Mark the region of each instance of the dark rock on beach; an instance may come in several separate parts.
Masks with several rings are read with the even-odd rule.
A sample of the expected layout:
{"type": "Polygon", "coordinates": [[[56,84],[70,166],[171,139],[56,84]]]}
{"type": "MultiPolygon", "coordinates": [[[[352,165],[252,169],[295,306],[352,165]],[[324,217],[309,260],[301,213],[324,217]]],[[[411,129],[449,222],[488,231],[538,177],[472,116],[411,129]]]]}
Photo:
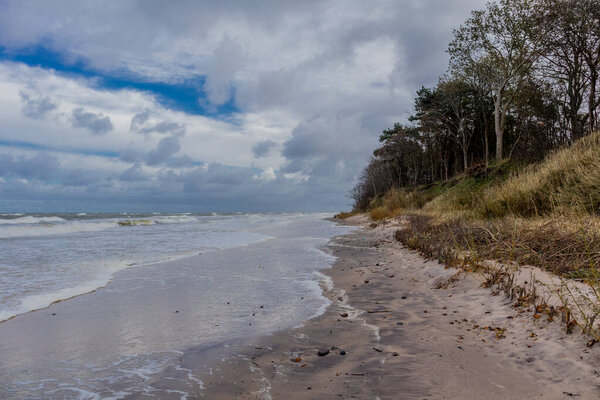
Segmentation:
{"type": "Polygon", "coordinates": [[[330,351],[331,350],[327,349],[323,348],[325,349],[319,349],[317,352],[318,356],[322,357],[328,355],[330,351]]]}

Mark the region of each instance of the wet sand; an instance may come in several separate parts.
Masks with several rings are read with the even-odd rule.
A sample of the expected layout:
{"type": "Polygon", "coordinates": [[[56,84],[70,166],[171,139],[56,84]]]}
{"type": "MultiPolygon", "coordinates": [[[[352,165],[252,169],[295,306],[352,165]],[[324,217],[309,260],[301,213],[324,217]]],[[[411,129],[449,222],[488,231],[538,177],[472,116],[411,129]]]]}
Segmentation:
{"type": "Polygon", "coordinates": [[[417,254],[402,247],[393,237],[395,227],[388,225],[370,229],[364,220],[354,219],[364,227],[352,234],[336,238],[328,247],[338,259],[332,268],[324,272],[333,280],[323,285],[325,294],[332,302],[325,314],[306,323],[301,327],[261,338],[248,345],[230,346],[228,356],[222,357],[222,349],[216,349],[213,358],[191,352],[182,355],[181,364],[202,380],[204,389],[197,394],[197,398],[216,399],[465,399],[599,399],[600,346],[586,347],[587,337],[580,335],[567,335],[560,323],[533,319],[531,310],[514,308],[509,300],[502,295],[481,287],[482,277],[445,268],[437,262],[426,261],[417,254]],[[318,356],[318,350],[328,351],[328,355],[318,356]]]}

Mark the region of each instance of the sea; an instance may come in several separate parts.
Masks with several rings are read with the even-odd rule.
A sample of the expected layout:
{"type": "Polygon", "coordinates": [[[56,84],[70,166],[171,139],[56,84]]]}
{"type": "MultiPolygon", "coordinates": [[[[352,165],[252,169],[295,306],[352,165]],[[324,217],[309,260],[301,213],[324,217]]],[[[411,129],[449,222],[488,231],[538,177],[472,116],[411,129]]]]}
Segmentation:
{"type": "Polygon", "coordinates": [[[81,213],[60,214],[0,213],[0,399],[62,399],[185,398],[203,391],[203,382],[178,362],[186,351],[201,355],[204,348],[214,354],[230,345],[298,326],[323,313],[329,303],[321,290],[332,282],[321,272],[335,261],[325,245],[334,237],[348,233],[353,229],[331,222],[329,213],[242,213],[220,214],[178,213],[81,213]],[[186,376],[176,390],[156,384],[168,369],[186,376]]]}

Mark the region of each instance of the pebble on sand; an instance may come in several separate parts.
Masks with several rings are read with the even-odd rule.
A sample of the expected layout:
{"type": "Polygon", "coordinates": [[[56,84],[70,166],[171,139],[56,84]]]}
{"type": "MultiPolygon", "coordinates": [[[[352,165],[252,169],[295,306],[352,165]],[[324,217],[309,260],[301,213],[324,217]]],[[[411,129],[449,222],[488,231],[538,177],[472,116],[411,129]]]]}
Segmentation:
{"type": "Polygon", "coordinates": [[[331,350],[327,349],[323,348],[324,349],[319,349],[317,352],[318,356],[322,357],[328,355],[330,351],[331,350]]]}

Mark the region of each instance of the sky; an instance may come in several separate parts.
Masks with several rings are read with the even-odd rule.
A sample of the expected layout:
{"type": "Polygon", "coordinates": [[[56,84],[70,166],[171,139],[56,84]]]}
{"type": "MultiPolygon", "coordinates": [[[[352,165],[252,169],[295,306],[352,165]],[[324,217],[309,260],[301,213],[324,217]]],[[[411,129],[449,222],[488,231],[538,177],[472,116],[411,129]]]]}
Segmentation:
{"type": "Polygon", "coordinates": [[[126,0],[112,1],[50,0],[0,0],[0,212],[159,211],[231,212],[282,211],[337,211],[351,208],[349,193],[378,143],[380,131],[408,118],[417,88],[434,85],[448,66],[447,47],[454,29],[468,18],[471,10],[483,8],[485,0],[440,0],[198,1],[126,0]]]}

